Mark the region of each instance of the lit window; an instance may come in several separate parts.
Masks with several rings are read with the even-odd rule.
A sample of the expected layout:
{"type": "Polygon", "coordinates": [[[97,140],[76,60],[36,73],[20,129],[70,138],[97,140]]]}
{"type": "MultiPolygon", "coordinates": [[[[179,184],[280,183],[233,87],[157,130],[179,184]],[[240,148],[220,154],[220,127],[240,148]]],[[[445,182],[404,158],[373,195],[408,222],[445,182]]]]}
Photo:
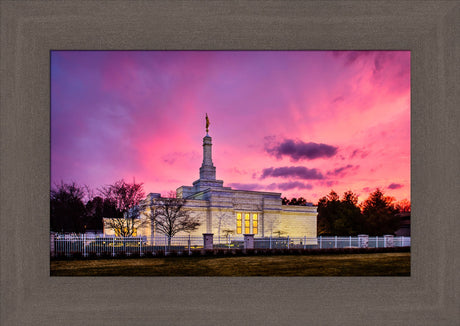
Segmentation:
{"type": "Polygon", "coordinates": [[[253,234],[257,234],[258,232],[258,214],[253,214],[253,234]]]}
{"type": "Polygon", "coordinates": [[[242,215],[241,213],[237,213],[237,234],[241,234],[242,232],[242,215]]]}
{"type": "Polygon", "coordinates": [[[251,214],[247,213],[245,215],[245,234],[249,234],[250,232],[250,215],[251,214]]]}

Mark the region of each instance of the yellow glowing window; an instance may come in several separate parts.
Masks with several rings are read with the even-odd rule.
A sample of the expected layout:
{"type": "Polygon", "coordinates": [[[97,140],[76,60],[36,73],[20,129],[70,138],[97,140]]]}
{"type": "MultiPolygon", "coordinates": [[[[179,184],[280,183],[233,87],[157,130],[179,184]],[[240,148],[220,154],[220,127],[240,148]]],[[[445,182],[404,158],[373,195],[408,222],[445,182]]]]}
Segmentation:
{"type": "Polygon", "coordinates": [[[250,233],[250,214],[246,213],[245,216],[245,233],[248,234],[250,233]]]}
{"type": "Polygon", "coordinates": [[[258,214],[253,214],[253,234],[257,234],[258,232],[258,214]]]}
{"type": "Polygon", "coordinates": [[[237,213],[237,234],[241,234],[242,232],[242,215],[241,213],[237,213]]]}

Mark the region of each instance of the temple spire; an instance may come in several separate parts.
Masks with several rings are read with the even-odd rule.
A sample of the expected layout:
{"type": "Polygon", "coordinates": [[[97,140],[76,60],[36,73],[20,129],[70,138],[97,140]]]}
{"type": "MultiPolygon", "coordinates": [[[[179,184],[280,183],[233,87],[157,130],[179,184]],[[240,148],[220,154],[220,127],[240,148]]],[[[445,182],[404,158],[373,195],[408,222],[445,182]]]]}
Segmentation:
{"type": "Polygon", "coordinates": [[[200,179],[212,180],[216,180],[216,169],[213,164],[212,159],[212,138],[207,134],[203,139],[203,160],[202,165],[200,169],[200,179]]]}
{"type": "Polygon", "coordinates": [[[203,140],[203,161],[201,166],[199,170],[200,174],[200,178],[194,182],[193,181],[194,192],[198,192],[210,188],[223,188],[223,180],[216,180],[216,168],[213,164],[212,157],[212,137],[208,136],[210,122],[207,112],[205,116],[206,126],[206,134],[203,140]]]}

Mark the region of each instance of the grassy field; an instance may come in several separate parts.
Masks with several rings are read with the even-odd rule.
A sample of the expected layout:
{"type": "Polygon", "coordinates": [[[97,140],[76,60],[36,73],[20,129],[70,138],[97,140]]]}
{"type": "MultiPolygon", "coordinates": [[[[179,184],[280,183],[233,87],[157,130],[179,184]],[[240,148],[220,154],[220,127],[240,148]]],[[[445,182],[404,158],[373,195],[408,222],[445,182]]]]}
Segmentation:
{"type": "Polygon", "coordinates": [[[75,260],[51,260],[50,272],[51,276],[410,276],[410,252],[397,253],[349,254],[321,255],[297,255],[222,257],[179,257],[116,259],[75,260]]]}

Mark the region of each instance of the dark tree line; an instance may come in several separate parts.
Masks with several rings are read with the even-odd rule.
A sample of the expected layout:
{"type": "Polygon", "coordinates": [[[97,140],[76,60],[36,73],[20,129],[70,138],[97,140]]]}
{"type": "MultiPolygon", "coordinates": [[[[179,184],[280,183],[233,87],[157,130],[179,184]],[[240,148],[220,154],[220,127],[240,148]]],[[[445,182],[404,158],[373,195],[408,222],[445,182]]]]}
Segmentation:
{"type": "Polygon", "coordinates": [[[105,226],[113,230],[115,235],[125,237],[136,236],[139,228],[153,222],[156,230],[170,238],[180,231],[188,232],[197,228],[200,224],[198,218],[190,215],[189,211],[185,209],[186,200],[181,198],[175,198],[175,193],[171,192],[169,197],[159,197],[146,202],[144,201],[143,183],[127,183],[123,179],[97,190],[99,196],[93,197],[92,192],[88,187],[78,185],[74,182],[68,185],[62,182],[51,189],[51,220],[51,231],[57,232],[84,233],[88,230],[103,231],[105,221],[105,226]],[[148,207],[150,213],[146,218],[140,218],[140,214],[148,207]]]}
{"type": "Polygon", "coordinates": [[[410,203],[406,200],[396,203],[392,197],[386,196],[380,189],[376,189],[361,205],[358,205],[358,196],[350,191],[345,192],[341,199],[336,192],[332,191],[326,196],[321,198],[318,203],[318,218],[317,227],[318,235],[322,235],[355,236],[359,234],[367,234],[371,236],[389,234],[393,234],[400,227],[400,216],[396,213],[406,210],[410,210],[410,203]]]}
{"type": "Polygon", "coordinates": [[[290,200],[285,197],[283,197],[282,200],[282,205],[292,205],[303,206],[312,205],[312,203],[307,202],[307,200],[305,198],[301,197],[297,198],[295,197],[291,199],[290,200]]]}
{"type": "MultiPolygon", "coordinates": [[[[171,237],[181,231],[188,232],[197,228],[200,224],[196,217],[191,217],[185,207],[185,199],[174,198],[173,194],[166,198],[160,197],[146,204],[140,204],[145,196],[141,184],[129,183],[121,180],[98,190],[98,196],[93,196],[92,191],[87,187],[78,185],[74,182],[69,184],[61,183],[54,186],[50,193],[51,216],[50,220],[51,231],[83,233],[89,230],[102,231],[104,227],[104,218],[106,218],[106,226],[114,230],[116,235],[125,236],[131,236],[136,235],[136,230],[145,223],[153,222],[157,231],[171,237]],[[143,205],[147,205],[150,211],[149,219],[140,219],[140,213],[143,205]]],[[[345,192],[341,199],[336,192],[332,191],[318,201],[317,235],[323,235],[354,236],[360,234],[367,234],[371,236],[387,234],[392,234],[400,227],[401,213],[410,213],[410,202],[406,200],[395,203],[392,197],[385,196],[380,189],[376,189],[360,206],[358,202],[358,196],[350,191],[345,192]]],[[[303,206],[312,205],[302,197],[288,200],[285,196],[282,200],[283,205],[298,205],[303,206]]]]}
{"type": "Polygon", "coordinates": [[[134,202],[142,197],[143,193],[136,198],[129,198],[133,188],[137,191],[142,188],[142,184],[128,184],[122,180],[98,190],[98,196],[93,196],[93,192],[88,187],[79,185],[74,182],[67,184],[62,182],[54,186],[50,192],[50,225],[51,231],[58,232],[62,232],[85,233],[87,230],[98,231],[103,231],[103,218],[122,219],[126,214],[127,209],[134,207],[138,202],[134,202]],[[130,199],[132,203],[127,203],[130,199]]]}
{"type": "Polygon", "coordinates": [[[82,233],[88,230],[102,230],[103,226],[102,221],[103,214],[111,209],[106,201],[102,198],[98,196],[85,201],[88,195],[87,188],[79,185],[74,182],[67,184],[62,182],[53,187],[50,192],[50,223],[51,231],[60,232],[71,232],[82,233]]]}

